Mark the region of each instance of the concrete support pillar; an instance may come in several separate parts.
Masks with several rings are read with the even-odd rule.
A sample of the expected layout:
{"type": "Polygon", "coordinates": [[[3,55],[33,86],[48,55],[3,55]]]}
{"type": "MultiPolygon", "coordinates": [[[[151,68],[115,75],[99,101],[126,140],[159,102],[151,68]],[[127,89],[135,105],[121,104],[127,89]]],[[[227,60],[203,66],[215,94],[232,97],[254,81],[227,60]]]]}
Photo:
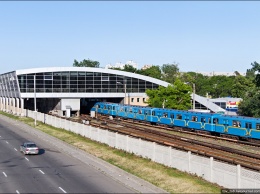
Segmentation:
{"type": "Polygon", "coordinates": [[[12,98],[12,107],[11,111],[12,109],[12,114],[16,114],[16,110],[14,109],[16,109],[16,105],[15,98],[12,98]]]}
{"type": "Polygon", "coordinates": [[[15,111],[16,115],[19,115],[20,111],[19,113],[19,98],[16,98],[16,110],[15,111]]]}
{"type": "Polygon", "coordinates": [[[8,112],[9,114],[10,110],[10,98],[7,98],[7,101],[6,106],[7,104],[6,108],[6,112],[8,112]]]}
{"type": "Polygon", "coordinates": [[[21,100],[21,104],[20,113],[21,116],[24,116],[23,112],[24,106],[24,99],[23,98],[19,99],[21,100]]]}
{"type": "Polygon", "coordinates": [[[1,97],[0,100],[0,109],[2,112],[3,108],[3,97],[1,97]]]}
{"type": "Polygon", "coordinates": [[[6,109],[6,98],[4,96],[3,101],[3,109],[1,110],[5,111],[6,109]]]}

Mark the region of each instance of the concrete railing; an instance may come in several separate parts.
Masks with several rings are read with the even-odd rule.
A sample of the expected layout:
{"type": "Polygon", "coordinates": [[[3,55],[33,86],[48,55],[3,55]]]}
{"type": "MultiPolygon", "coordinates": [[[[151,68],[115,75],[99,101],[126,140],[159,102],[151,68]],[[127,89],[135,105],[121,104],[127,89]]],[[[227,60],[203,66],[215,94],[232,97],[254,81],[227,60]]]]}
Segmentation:
{"type": "MultiPolygon", "coordinates": [[[[55,127],[64,129],[99,142],[104,143],[112,147],[126,151],[151,160],[169,167],[175,168],[201,177],[210,182],[215,183],[226,188],[242,188],[253,189],[260,188],[260,173],[250,170],[244,168],[239,165],[234,165],[215,161],[213,157],[208,158],[206,157],[195,155],[190,152],[181,151],[168,146],[164,146],[137,138],[131,137],[106,130],[93,127],[89,125],[86,125],[49,115],[37,112],[37,120],[55,127]]],[[[34,118],[36,112],[28,110],[22,110],[25,116],[34,118]]]]}

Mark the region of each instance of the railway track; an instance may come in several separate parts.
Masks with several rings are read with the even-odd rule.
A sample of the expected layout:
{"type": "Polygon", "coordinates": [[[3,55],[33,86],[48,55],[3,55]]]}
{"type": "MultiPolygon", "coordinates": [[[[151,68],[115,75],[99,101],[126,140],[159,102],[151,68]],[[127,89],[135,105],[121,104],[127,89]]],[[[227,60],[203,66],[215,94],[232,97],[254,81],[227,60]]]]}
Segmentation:
{"type": "Polygon", "coordinates": [[[141,138],[146,140],[155,142],[162,145],[171,146],[177,149],[188,151],[190,151],[199,155],[210,157],[214,157],[215,159],[229,163],[235,164],[239,164],[247,168],[259,171],[260,169],[260,154],[253,154],[249,152],[243,151],[236,149],[201,141],[190,138],[180,136],[171,134],[165,132],[154,130],[153,126],[150,125],[150,128],[138,125],[134,122],[123,122],[112,120],[108,120],[107,116],[102,118],[100,115],[99,119],[103,119],[98,121],[96,120],[92,120],[91,125],[101,128],[109,130],[123,134],[132,136],[137,138],[141,138]]]}
{"type": "MultiPolygon", "coordinates": [[[[209,134],[201,133],[201,131],[197,130],[192,131],[192,130],[186,128],[178,127],[170,127],[163,125],[150,125],[152,124],[144,121],[133,120],[129,119],[120,119],[120,123],[135,123],[136,125],[143,126],[152,127],[155,129],[172,132],[175,132],[179,134],[186,134],[189,136],[197,137],[201,137],[209,139],[219,140],[233,143],[241,145],[245,145],[254,147],[258,148],[259,147],[260,149],[260,141],[259,143],[246,141],[224,137],[214,136],[209,134]]],[[[108,116],[103,115],[99,115],[98,119],[104,119],[104,120],[108,119],[108,116]]],[[[88,115],[84,115],[85,118],[91,119],[88,115]]]]}

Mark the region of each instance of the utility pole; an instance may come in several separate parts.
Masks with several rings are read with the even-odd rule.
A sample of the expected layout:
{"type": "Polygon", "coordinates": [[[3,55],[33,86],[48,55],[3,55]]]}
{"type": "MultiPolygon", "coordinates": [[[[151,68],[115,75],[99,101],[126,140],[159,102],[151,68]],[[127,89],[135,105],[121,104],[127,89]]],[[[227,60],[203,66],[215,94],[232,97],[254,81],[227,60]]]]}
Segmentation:
{"type": "Polygon", "coordinates": [[[36,75],[34,75],[34,107],[35,117],[34,117],[35,119],[34,124],[36,128],[37,122],[36,124],[37,117],[36,119],[37,115],[36,102],[36,75]]]}

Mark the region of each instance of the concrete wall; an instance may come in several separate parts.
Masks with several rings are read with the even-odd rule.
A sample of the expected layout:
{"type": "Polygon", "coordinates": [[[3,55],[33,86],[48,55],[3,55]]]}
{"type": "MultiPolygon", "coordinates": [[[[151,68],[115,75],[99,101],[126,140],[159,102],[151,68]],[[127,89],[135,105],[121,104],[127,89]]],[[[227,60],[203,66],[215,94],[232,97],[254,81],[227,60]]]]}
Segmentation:
{"type": "Polygon", "coordinates": [[[126,151],[151,160],[158,163],[187,172],[194,174],[201,177],[210,182],[215,183],[226,188],[234,188],[255,189],[260,188],[260,173],[250,170],[244,168],[239,165],[233,165],[217,161],[215,161],[213,157],[209,158],[195,155],[190,152],[181,151],[168,146],[164,146],[137,138],[132,137],[97,128],[87,125],[81,124],[38,112],[37,115],[32,111],[28,110],[22,110],[23,114],[34,119],[37,116],[37,120],[53,126],[67,130],[99,142],[104,143],[112,147],[126,151]]]}

